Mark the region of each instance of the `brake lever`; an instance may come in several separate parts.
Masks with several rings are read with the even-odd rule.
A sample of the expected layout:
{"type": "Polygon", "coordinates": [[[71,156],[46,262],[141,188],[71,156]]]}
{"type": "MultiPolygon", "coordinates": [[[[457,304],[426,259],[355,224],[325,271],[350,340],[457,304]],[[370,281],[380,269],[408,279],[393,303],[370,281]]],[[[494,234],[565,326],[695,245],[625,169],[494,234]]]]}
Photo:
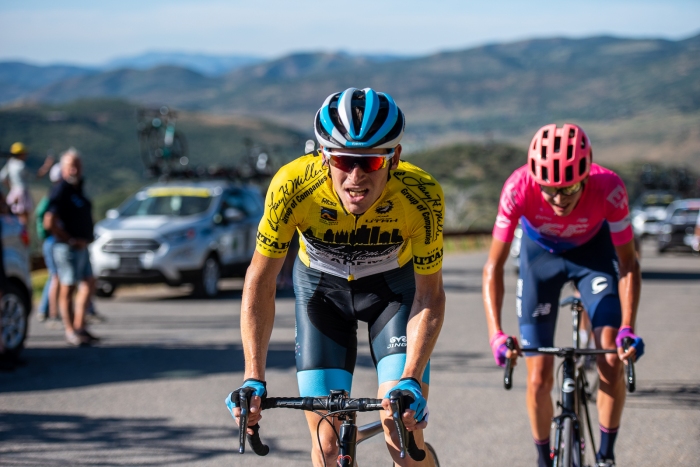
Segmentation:
{"type": "Polygon", "coordinates": [[[238,398],[238,404],[240,408],[239,425],[239,453],[242,454],[245,452],[245,445],[248,426],[249,408],[254,389],[249,387],[244,387],[239,389],[238,398]]]}
{"type": "Polygon", "coordinates": [[[402,415],[405,409],[404,398],[404,394],[399,390],[395,390],[390,393],[390,405],[392,413],[392,417],[396,426],[399,439],[400,454],[400,458],[405,458],[407,450],[411,458],[419,462],[423,461],[426,456],[425,451],[417,447],[413,433],[407,430],[402,420],[402,415]]]}
{"type": "MultiPolygon", "coordinates": [[[[636,389],[636,377],[634,365],[632,358],[628,358],[626,368],[626,386],[629,393],[633,393],[636,389]]],[[[633,342],[633,341],[630,337],[623,338],[623,349],[626,353],[633,342]]]]}
{"type": "MultiPolygon", "coordinates": [[[[504,378],[504,386],[506,390],[510,390],[512,387],[512,376],[513,370],[512,361],[511,357],[506,359],[504,378]]],[[[513,340],[512,336],[509,336],[506,341],[506,347],[511,351],[515,350],[514,340],[513,340]]]]}
{"type": "Polygon", "coordinates": [[[249,387],[242,387],[236,394],[235,390],[231,395],[232,401],[239,407],[241,412],[239,418],[239,453],[242,454],[245,452],[245,442],[247,437],[249,443],[254,452],[260,456],[266,456],[269,452],[269,447],[262,443],[259,434],[260,425],[256,424],[249,427],[248,425],[250,402],[255,390],[249,387]],[[253,434],[248,434],[248,427],[252,430],[253,434]],[[232,400],[237,393],[238,401],[232,400]]]}

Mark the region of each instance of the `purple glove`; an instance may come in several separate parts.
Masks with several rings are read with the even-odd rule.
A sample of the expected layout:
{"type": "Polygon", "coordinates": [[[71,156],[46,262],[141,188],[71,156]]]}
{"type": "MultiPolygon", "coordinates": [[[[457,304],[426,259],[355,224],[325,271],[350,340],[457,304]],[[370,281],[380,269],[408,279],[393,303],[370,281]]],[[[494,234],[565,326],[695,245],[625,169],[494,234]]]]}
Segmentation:
{"type": "MultiPolygon", "coordinates": [[[[506,355],[509,350],[506,345],[507,338],[510,337],[501,331],[497,331],[490,339],[490,343],[495,361],[500,367],[505,367],[506,361],[506,355]]],[[[517,349],[517,339],[513,336],[515,343],[517,349]]]]}
{"type": "Polygon", "coordinates": [[[629,337],[634,342],[630,345],[636,349],[636,361],[644,354],[644,342],[641,338],[634,334],[632,327],[628,326],[623,326],[625,327],[620,328],[615,341],[618,348],[622,348],[624,339],[629,337]]]}

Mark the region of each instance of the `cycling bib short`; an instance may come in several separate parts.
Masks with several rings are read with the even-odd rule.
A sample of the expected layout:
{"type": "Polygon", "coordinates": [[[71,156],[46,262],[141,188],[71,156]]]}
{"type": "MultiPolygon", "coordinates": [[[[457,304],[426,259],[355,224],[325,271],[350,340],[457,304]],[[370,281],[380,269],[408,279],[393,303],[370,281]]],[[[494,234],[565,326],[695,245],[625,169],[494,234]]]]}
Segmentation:
{"type": "MultiPolygon", "coordinates": [[[[328,395],[331,389],[343,389],[350,393],[357,354],[357,335],[358,321],[368,322],[368,326],[372,360],[377,370],[378,383],[399,380],[402,375],[406,359],[406,330],[415,291],[415,284],[413,266],[410,262],[402,267],[351,281],[307,267],[298,257],[294,269],[293,277],[296,300],[296,340],[295,352],[299,392],[302,397],[318,397],[328,395]]],[[[429,363],[423,375],[423,382],[429,384],[429,363]]]]}
{"type": "Polygon", "coordinates": [[[561,288],[569,281],[573,281],[580,293],[583,304],[590,317],[593,328],[608,326],[619,328],[622,314],[618,291],[619,272],[618,259],[607,223],[603,223],[600,229],[587,243],[559,254],[548,251],[527,235],[523,235],[520,256],[520,272],[516,290],[516,309],[519,321],[521,341],[522,347],[553,347],[554,336],[561,288]]]}

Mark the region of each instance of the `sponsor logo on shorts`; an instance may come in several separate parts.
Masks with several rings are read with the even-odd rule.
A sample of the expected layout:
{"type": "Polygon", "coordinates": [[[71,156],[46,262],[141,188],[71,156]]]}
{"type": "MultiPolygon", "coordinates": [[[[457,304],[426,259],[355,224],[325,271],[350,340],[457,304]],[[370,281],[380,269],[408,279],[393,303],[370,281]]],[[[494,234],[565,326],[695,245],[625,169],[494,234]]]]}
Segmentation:
{"type": "Polygon", "coordinates": [[[387,347],[388,349],[400,347],[406,347],[407,345],[407,340],[406,336],[401,336],[399,337],[395,336],[390,338],[390,342],[388,346],[387,347]]]}
{"type": "Polygon", "coordinates": [[[518,318],[521,318],[522,316],[522,301],[520,298],[516,298],[516,309],[518,318]]]}
{"type": "Polygon", "coordinates": [[[606,289],[608,285],[607,278],[603,277],[597,277],[592,280],[591,285],[593,294],[598,294],[605,290],[606,289]]]}
{"type": "Polygon", "coordinates": [[[519,279],[517,280],[516,291],[516,296],[518,297],[522,297],[523,287],[523,279],[519,279]]]}
{"type": "Polygon", "coordinates": [[[323,207],[321,207],[321,218],[325,220],[332,221],[337,221],[337,210],[323,207]]]}
{"type": "Polygon", "coordinates": [[[545,303],[543,304],[538,304],[534,311],[532,315],[532,317],[545,316],[551,313],[551,304],[549,303],[545,303]]]}

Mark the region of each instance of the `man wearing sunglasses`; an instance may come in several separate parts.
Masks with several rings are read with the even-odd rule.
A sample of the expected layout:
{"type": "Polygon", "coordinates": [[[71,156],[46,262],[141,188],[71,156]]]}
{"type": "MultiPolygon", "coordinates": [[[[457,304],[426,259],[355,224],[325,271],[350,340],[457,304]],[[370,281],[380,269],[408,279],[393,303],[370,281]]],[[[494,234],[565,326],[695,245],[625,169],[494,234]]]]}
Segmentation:
{"type": "MultiPolygon", "coordinates": [[[[504,294],[503,273],[518,220],[523,228],[516,306],[520,329],[520,345],[528,348],[553,346],[553,342],[560,291],[565,282],[574,281],[594,329],[595,343],[598,348],[617,349],[618,355],[606,355],[597,361],[601,385],[597,397],[601,438],[597,459],[597,466],[614,466],[614,447],[626,394],[623,378],[623,362],[641,357],[645,343],[633,332],[642,281],[630,221],[627,195],[623,182],[614,172],[593,163],[590,140],[579,126],[567,123],[560,128],[550,123],[536,133],[529,147],[528,163],[514,172],[505,183],[501,196],[489,257],[483,271],[483,296],[491,347],[497,364],[504,366],[507,358],[515,360],[521,352],[508,350],[505,345],[507,337],[501,326],[501,310],[504,294]],[[634,345],[626,352],[620,347],[625,336],[634,339],[634,345]]],[[[532,433],[539,457],[539,466],[550,466],[550,427],[553,410],[551,395],[554,380],[552,356],[525,355],[528,373],[526,398],[532,433]]]]}
{"type": "MultiPolygon", "coordinates": [[[[386,397],[394,389],[402,390],[414,400],[403,416],[407,428],[415,433],[417,445],[424,449],[422,431],[427,425],[427,401],[429,377],[429,358],[443,322],[445,299],[441,273],[444,206],[442,188],[428,173],[400,159],[405,116],[388,94],[352,88],[328,97],[315,117],[315,131],[321,150],[299,158],[279,170],[269,186],[264,217],[259,225],[255,255],[247,272],[242,299],[241,325],[245,362],[245,386],[253,387],[257,396],[265,396],[265,361],[274,319],[275,281],[295,230],[300,233],[300,250],[294,268],[293,280],[296,299],[296,361],[299,392],[304,397],[327,396],[333,388],[350,392],[357,351],[357,320],[367,322],[372,356],[377,370],[379,395],[384,400],[386,412],[382,412],[387,446],[397,466],[434,466],[432,454],[421,463],[398,455],[398,440],[386,397]]],[[[335,465],[338,451],[334,431],[315,414],[306,412],[312,440],[312,465],[335,465]]],[[[250,425],[260,420],[259,397],[253,397],[250,425]]],[[[241,410],[229,403],[234,418],[241,410]]]]}

